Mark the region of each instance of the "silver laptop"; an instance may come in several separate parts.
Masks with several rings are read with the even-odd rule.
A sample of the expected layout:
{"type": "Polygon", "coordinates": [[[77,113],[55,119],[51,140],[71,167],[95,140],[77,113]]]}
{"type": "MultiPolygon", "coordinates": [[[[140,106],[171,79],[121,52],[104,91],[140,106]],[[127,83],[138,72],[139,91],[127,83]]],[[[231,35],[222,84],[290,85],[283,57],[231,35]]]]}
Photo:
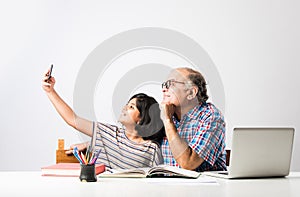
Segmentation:
{"type": "Polygon", "coordinates": [[[228,178],[240,178],[263,177],[280,177],[289,175],[293,143],[294,133],[294,128],[234,128],[232,138],[232,143],[230,159],[228,171],[216,171],[204,172],[204,174],[217,177],[228,178]]]}

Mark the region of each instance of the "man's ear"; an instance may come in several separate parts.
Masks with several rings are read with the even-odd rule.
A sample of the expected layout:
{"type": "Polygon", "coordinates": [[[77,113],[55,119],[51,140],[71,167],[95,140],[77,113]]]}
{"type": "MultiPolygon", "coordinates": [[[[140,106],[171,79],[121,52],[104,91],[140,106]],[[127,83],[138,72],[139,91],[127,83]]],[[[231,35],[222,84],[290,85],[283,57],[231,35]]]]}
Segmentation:
{"type": "Polygon", "coordinates": [[[197,95],[198,91],[198,88],[195,86],[192,87],[188,90],[188,94],[187,99],[190,100],[194,99],[197,95]]]}

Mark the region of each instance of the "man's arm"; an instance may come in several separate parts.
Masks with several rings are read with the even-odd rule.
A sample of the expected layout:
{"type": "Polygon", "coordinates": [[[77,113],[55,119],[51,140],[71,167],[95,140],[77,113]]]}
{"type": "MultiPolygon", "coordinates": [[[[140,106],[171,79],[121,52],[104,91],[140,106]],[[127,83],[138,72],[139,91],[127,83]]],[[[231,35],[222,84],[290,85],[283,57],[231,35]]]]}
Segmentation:
{"type": "Polygon", "coordinates": [[[164,124],[167,138],[169,143],[170,148],[174,157],[176,161],[182,168],[190,170],[194,170],[204,162],[205,161],[201,158],[199,156],[195,151],[190,148],[185,140],[181,138],[180,137],[174,124],[172,120],[170,119],[166,119],[165,121],[164,119],[164,124]]]}
{"type": "Polygon", "coordinates": [[[190,170],[194,170],[195,169],[202,164],[204,160],[201,158],[199,156],[187,143],[184,139],[181,139],[174,124],[172,120],[172,117],[174,113],[174,106],[171,104],[162,103],[161,106],[161,118],[163,121],[165,129],[166,134],[172,154],[176,161],[182,168],[190,170]]]}

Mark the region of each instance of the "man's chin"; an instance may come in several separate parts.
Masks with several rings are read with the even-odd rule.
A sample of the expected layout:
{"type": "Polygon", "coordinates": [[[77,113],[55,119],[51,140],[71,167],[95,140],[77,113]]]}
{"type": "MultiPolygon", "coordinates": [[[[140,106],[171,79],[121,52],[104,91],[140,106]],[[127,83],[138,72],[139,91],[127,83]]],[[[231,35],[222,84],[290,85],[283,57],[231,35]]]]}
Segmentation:
{"type": "Polygon", "coordinates": [[[168,98],[163,98],[162,103],[171,103],[171,100],[168,98]]]}

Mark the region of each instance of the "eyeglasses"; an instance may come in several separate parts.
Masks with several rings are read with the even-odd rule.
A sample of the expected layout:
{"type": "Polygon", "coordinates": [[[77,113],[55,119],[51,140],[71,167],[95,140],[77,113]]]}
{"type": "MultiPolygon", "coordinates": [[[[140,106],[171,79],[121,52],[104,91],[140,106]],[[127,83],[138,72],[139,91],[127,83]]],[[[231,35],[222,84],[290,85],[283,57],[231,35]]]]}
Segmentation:
{"type": "Polygon", "coordinates": [[[173,84],[171,83],[176,83],[185,84],[185,82],[182,82],[174,80],[167,80],[167,81],[162,83],[162,88],[166,87],[164,88],[168,89],[169,89],[169,87],[173,84]]]}

